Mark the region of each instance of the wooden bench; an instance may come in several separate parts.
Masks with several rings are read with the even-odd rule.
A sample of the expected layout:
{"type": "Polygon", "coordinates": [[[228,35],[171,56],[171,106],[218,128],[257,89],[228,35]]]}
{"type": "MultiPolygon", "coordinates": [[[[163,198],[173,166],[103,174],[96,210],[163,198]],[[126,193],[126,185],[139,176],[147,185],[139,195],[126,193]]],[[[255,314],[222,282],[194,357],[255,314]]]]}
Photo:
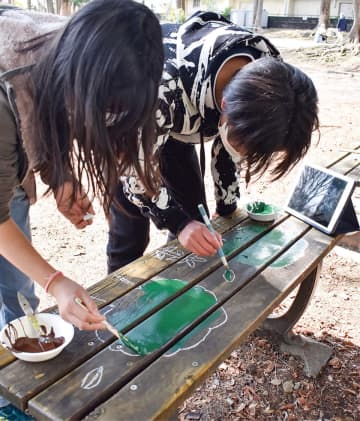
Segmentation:
{"type": "MultiPolygon", "coordinates": [[[[219,218],[214,221],[215,228],[223,233],[225,251],[237,278],[231,283],[223,279],[224,270],[218,257],[202,258],[188,253],[175,240],[110,275],[89,290],[111,322],[131,339],[142,341],[152,352],[144,356],[136,356],[106,331],[96,332],[76,331],[73,341],[56,359],[41,363],[27,363],[15,359],[3,348],[0,353],[0,392],[18,407],[29,412],[39,420],[75,420],[85,418],[89,420],[130,420],[169,419],[183,401],[251,333],[261,325],[283,339],[285,346],[294,345],[296,352],[306,358],[309,352],[323,358],[306,362],[309,375],[316,371],[330,356],[331,350],[324,345],[305,342],[291,333],[291,329],[304,312],[316,282],[322,260],[340,239],[326,235],[288,214],[282,214],[274,223],[260,223],[250,220],[241,210],[230,218],[219,218]],[[268,317],[295,287],[299,287],[294,300],[286,312],[278,316],[268,317]]],[[[335,170],[360,179],[359,155],[346,153],[329,165],[335,170]]]]}

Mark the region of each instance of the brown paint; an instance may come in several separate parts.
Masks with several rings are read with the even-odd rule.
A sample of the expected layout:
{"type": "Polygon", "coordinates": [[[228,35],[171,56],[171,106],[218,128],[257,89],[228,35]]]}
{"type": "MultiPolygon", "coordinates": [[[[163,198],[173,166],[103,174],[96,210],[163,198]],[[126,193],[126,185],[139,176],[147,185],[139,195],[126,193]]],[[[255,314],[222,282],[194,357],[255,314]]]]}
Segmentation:
{"type": "Polygon", "coordinates": [[[9,341],[11,345],[10,350],[14,352],[21,352],[36,353],[45,352],[56,348],[62,345],[65,341],[65,337],[55,337],[54,331],[52,326],[49,333],[47,333],[47,328],[43,325],[40,326],[41,330],[39,337],[31,338],[26,336],[22,337],[18,337],[18,333],[15,327],[10,323],[9,328],[5,330],[5,334],[9,341]]]}

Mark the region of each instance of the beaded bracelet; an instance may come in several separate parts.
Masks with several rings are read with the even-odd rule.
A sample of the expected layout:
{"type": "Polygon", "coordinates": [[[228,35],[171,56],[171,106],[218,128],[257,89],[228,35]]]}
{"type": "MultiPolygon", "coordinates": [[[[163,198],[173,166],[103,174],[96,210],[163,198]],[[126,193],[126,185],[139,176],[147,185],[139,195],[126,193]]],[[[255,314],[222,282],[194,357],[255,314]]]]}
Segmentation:
{"type": "Polygon", "coordinates": [[[56,271],[50,275],[49,276],[47,279],[47,281],[44,288],[45,292],[48,293],[49,288],[53,281],[57,279],[59,277],[64,276],[62,272],[60,271],[56,271]]]}

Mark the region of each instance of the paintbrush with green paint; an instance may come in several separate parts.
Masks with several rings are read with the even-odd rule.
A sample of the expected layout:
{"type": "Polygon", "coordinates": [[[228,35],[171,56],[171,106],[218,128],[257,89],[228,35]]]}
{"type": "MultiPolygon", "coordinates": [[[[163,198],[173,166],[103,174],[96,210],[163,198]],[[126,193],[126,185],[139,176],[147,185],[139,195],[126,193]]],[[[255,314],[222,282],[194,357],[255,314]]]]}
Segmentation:
{"type": "MultiPolygon", "coordinates": [[[[143,354],[139,348],[129,340],[126,336],[113,326],[106,320],[103,322],[107,330],[108,330],[115,336],[119,339],[129,348],[135,352],[140,355],[144,355],[143,354]]],[[[85,310],[88,311],[87,307],[85,306],[79,297],[76,297],[74,301],[85,310]]]]}
{"type": "MultiPolygon", "coordinates": [[[[221,246],[217,250],[217,252],[222,262],[226,269],[224,276],[225,281],[230,281],[230,282],[234,280],[235,276],[234,272],[231,270],[228,263],[223,250],[221,246]]],[[[203,205],[199,203],[198,208],[200,213],[203,220],[205,224],[209,230],[213,235],[216,239],[216,232],[210,221],[208,216],[203,205]]]]}

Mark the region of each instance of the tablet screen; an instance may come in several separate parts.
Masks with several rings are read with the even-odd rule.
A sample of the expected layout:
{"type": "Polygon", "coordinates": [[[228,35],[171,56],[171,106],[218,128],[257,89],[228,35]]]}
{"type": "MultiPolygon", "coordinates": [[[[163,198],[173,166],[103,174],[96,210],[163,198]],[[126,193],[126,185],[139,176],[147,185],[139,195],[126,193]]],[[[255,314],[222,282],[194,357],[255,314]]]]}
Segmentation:
{"type": "Polygon", "coordinates": [[[309,164],[305,164],[297,180],[289,201],[287,206],[287,210],[296,216],[330,234],[335,227],[342,212],[352,192],[354,184],[352,180],[342,175],[328,169],[315,166],[309,164]]]}

